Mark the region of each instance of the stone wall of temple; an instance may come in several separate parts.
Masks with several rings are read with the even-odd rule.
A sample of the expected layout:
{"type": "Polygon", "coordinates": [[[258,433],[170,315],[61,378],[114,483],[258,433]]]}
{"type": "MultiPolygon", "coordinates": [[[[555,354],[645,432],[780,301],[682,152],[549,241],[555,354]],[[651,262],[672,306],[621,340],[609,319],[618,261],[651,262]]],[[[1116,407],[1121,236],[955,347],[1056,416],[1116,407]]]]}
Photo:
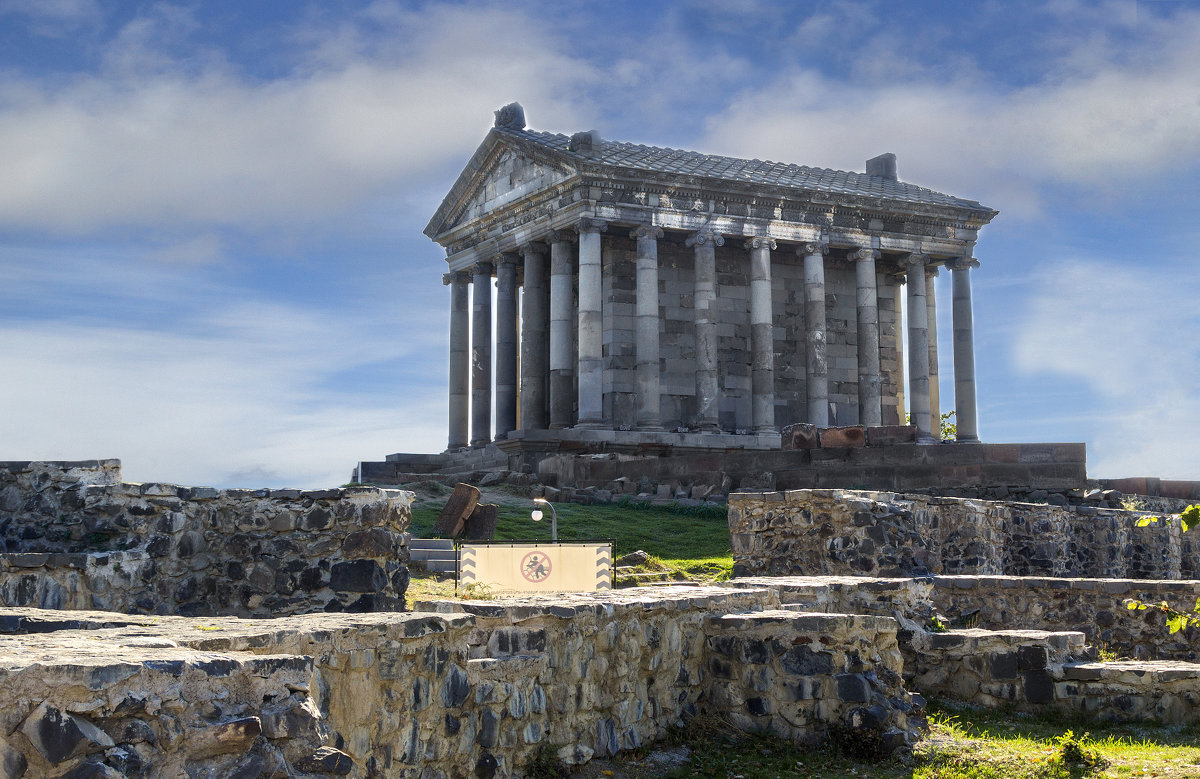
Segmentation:
{"type": "Polygon", "coordinates": [[[772,493],[736,493],[730,496],[728,517],[736,571],[744,575],[859,575],[892,576],[937,574],[1174,579],[1195,575],[1198,566],[1193,543],[1183,544],[1178,523],[1137,528],[1138,513],[1115,509],[974,500],[893,493],[832,490],[792,490],[772,493]]]}
{"type": "MultiPolygon", "coordinates": [[[[694,425],[696,384],[694,284],[695,251],[679,238],[658,240],[661,386],[663,426],[669,430],[694,425]]],[[[636,429],[636,242],[623,233],[603,234],[602,262],[604,391],[604,414],[615,429],[636,429]]],[[[749,257],[740,239],[730,237],[716,251],[717,273],[716,323],[721,404],[718,413],[720,428],[730,431],[752,428],[751,345],[749,257]]],[[[777,427],[807,420],[804,291],[803,264],[791,249],[772,252],[772,294],[775,328],[775,421],[777,427]]],[[[858,423],[858,387],[856,286],[854,266],[846,262],[827,260],[825,277],[829,397],[836,409],[836,424],[858,423]]],[[[898,424],[899,365],[895,345],[897,331],[893,286],[881,273],[879,290],[881,368],[885,424],[898,424]]]]}
{"type": "Polygon", "coordinates": [[[74,462],[0,462],[0,543],[7,552],[0,555],[0,603],[11,606],[81,609],[97,608],[132,613],[203,615],[272,616],[319,611],[403,611],[407,580],[407,530],[411,493],[367,487],[323,490],[225,490],[121,482],[119,460],[74,462]]]}

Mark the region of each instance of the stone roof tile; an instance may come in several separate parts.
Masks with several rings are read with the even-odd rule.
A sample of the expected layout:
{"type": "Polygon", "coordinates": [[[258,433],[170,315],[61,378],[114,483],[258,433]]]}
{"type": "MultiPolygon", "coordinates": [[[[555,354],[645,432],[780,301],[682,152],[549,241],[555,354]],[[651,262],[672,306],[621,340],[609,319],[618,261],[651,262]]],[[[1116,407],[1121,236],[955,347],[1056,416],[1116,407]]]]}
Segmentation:
{"type": "Polygon", "coordinates": [[[960,198],[892,179],[859,173],[753,159],[744,159],[669,148],[605,140],[600,144],[598,152],[588,156],[569,151],[570,137],[562,134],[498,127],[493,131],[546,148],[586,163],[671,174],[687,175],[856,196],[874,197],[916,204],[991,211],[977,201],[960,198]]]}

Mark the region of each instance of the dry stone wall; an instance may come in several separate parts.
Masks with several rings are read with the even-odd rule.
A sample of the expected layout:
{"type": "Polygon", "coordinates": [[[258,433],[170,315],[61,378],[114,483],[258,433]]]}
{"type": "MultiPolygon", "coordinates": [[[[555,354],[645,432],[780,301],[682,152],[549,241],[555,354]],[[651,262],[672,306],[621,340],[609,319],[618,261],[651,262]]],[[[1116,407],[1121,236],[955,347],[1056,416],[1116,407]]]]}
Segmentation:
{"type": "Polygon", "coordinates": [[[728,517],[736,572],[740,575],[837,575],[894,576],[938,574],[1174,579],[1195,573],[1198,558],[1192,545],[1182,543],[1179,525],[1169,522],[1160,526],[1136,527],[1138,513],[1119,510],[975,500],[894,493],[833,490],[793,490],[773,493],[735,493],[730,496],[728,517]]]}
{"type": "Polygon", "coordinates": [[[800,742],[820,741],[831,728],[867,729],[895,750],[911,745],[922,727],[921,701],[903,691],[895,621],[885,617],[802,613],[783,609],[774,591],[763,587],[660,587],[605,594],[423,604],[438,613],[306,615],[269,620],[156,618],[90,612],[58,613],[30,609],[0,610],[0,629],[27,633],[0,637],[0,695],[12,703],[0,717],[0,759],[15,767],[8,776],[40,776],[75,771],[106,777],[184,776],[175,768],[187,760],[190,776],[327,775],[436,778],[513,776],[532,755],[549,745],[565,763],[576,764],[650,743],[694,713],[720,712],[745,729],[775,732],[800,742]],[[37,733],[71,731],[61,747],[39,743],[37,733]],[[52,691],[42,698],[34,694],[40,684],[52,691]]]}
{"type": "Polygon", "coordinates": [[[411,493],[367,487],[323,490],[243,490],[122,483],[117,459],[66,463],[0,462],[0,539],[7,553],[0,555],[0,600],[4,605],[190,615],[275,616],[316,611],[403,611],[407,581],[407,530],[411,493]]]}

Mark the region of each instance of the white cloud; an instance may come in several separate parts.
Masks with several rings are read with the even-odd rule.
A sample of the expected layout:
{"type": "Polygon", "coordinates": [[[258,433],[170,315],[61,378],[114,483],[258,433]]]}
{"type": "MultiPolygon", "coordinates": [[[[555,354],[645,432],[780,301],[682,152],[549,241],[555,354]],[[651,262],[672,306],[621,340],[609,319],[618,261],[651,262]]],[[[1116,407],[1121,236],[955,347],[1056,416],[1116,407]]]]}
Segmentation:
{"type": "MultiPolygon", "coordinates": [[[[969,72],[957,78],[928,78],[847,80],[804,69],[792,69],[770,83],[745,89],[708,122],[707,146],[728,153],[861,171],[867,158],[888,150],[898,154],[901,179],[976,198],[1014,214],[1037,214],[1041,188],[1066,184],[1082,190],[1116,190],[1125,182],[1142,180],[1200,163],[1200,30],[1200,14],[1178,14],[1168,24],[1147,22],[1136,41],[1126,46],[1099,47],[1108,57],[1081,69],[1075,53],[1089,48],[1077,38],[1038,83],[1018,88],[969,72]]],[[[898,53],[895,71],[908,72],[910,64],[898,53]]]]}
{"type": "MultiPolygon", "coordinates": [[[[370,356],[400,362],[404,357],[380,343],[354,345],[341,340],[344,333],[331,334],[329,325],[279,308],[268,311],[225,311],[225,329],[203,336],[52,324],[28,324],[0,327],[0,357],[10,378],[0,386],[0,405],[9,410],[0,421],[0,459],[86,459],[117,456],[123,460],[126,480],[226,486],[330,486],[348,481],[354,464],[360,459],[380,459],[392,451],[436,451],[444,446],[444,391],[438,382],[418,382],[389,394],[375,392],[361,397],[320,387],[321,381],[340,370],[352,369],[370,356]]],[[[415,364],[411,370],[425,376],[438,374],[437,366],[415,364]]]]}
{"type": "Polygon", "coordinates": [[[404,18],[403,25],[392,29],[388,56],[361,57],[351,44],[343,44],[341,57],[327,65],[268,82],[242,76],[216,55],[174,61],[158,34],[170,41],[186,22],[159,14],[135,19],[111,44],[107,68],[98,75],[80,75],[63,85],[21,81],[10,74],[0,93],[0,228],[85,233],[119,224],[155,227],[301,225],[316,219],[330,220],[373,194],[400,187],[448,162],[465,159],[487,130],[492,109],[511,98],[559,119],[574,117],[573,101],[589,73],[563,52],[560,42],[542,33],[521,14],[485,6],[454,6],[404,18]]]}
{"type": "Polygon", "coordinates": [[[1044,284],[1031,302],[1014,346],[1016,367],[1029,373],[1056,374],[1081,381],[1080,396],[1094,396],[1097,409],[1089,426],[1089,474],[1104,477],[1156,475],[1166,478],[1196,478],[1200,471],[1200,393],[1200,317],[1194,303],[1194,291],[1200,288],[1200,272],[1182,262],[1149,274],[1110,262],[1075,260],[1046,269],[1044,284]]]}

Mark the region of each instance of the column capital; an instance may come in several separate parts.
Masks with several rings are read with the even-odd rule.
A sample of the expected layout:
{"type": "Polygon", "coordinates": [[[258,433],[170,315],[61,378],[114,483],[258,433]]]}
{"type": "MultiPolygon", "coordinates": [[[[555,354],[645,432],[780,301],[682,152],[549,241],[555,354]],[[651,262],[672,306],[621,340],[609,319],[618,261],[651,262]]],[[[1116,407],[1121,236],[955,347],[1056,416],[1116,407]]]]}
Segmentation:
{"type": "Polygon", "coordinates": [[[552,229],[547,232],[545,239],[547,243],[574,242],[575,238],[574,233],[566,229],[552,229]]]}
{"type": "Polygon", "coordinates": [[[491,276],[494,271],[494,263],[487,261],[481,261],[476,263],[472,267],[472,273],[477,276],[482,275],[491,276]]]}
{"type": "Polygon", "coordinates": [[[510,266],[515,267],[520,260],[521,259],[519,255],[513,252],[501,252],[503,253],[498,253],[494,261],[494,265],[498,268],[502,266],[510,266]]]}
{"type": "Polygon", "coordinates": [[[527,255],[531,254],[544,255],[548,253],[549,249],[545,243],[538,241],[534,241],[521,244],[519,250],[522,255],[527,255]]]}
{"type": "Polygon", "coordinates": [[[980,262],[973,257],[960,257],[950,261],[946,265],[953,271],[957,271],[968,270],[980,267],[980,262]]]}
{"type": "Polygon", "coordinates": [[[765,248],[772,250],[776,249],[777,245],[775,240],[769,237],[763,236],[755,236],[749,238],[745,243],[745,248],[749,250],[765,248]]]}
{"type": "Polygon", "coordinates": [[[449,285],[453,283],[467,283],[471,280],[471,275],[464,271],[443,273],[442,280],[443,285],[449,285]]]}
{"type": "Polygon", "coordinates": [[[861,262],[869,260],[873,261],[878,260],[880,256],[880,252],[872,248],[859,248],[848,253],[847,258],[850,262],[861,262]]]}
{"type": "Polygon", "coordinates": [[[575,226],[575,230],[580,234],[589,233],[598,233],[607,231],[608,222],[588,217],[582,217],[575,226]]]}
{"type": "Polygon", "coordinates": [[[940,266],[932,265],[927,265],[925,269],[925,275],[927,279],[936,278],[939,274],[940,266]]]}
{"type": "Polygon", "coordinates": [[[701,246],[708,243],[718,247],[724,245],[724,237],[714,229],[710,227],[705,227],[689,236],[685,243],[688,247],[701,246]]]}
{"type": "Polygon", "coordinates": [[[799,245],[796,249],[796,254],[802,258],[808,256],[818,255],[823,256],[827,254],[829,250],[829,246],[827,241],[823,239],[807,242],[799,245]]]}
{"type": "Polygon", "coordinates": [[[639,239],[648,238],[656,240],[661,239],[664,235],[662,228],[656,225],[648,224],[644,224],[639,226],[629,234],[631,238],[639,239]]]}
{"type": "Polygon", "coordinates": [[[914,252],[907,255],[903,260],[903,264],[907,266],[925,266],[928,262],[929,258],[926,254],[919,252],[914,252]]]}

